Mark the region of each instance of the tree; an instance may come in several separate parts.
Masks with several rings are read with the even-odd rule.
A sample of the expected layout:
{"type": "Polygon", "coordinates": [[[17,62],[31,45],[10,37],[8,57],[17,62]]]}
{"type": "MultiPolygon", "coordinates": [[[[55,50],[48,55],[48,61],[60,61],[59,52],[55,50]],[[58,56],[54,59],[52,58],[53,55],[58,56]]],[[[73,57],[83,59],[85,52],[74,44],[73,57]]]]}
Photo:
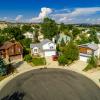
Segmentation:
{"type": "Polygon", "coordinates": [[[58,32],[58,28],[56,22],[53,20],[48,18],[44,18],[43,23],[41,25],[41,32],[43,33],[44,37],[45,38],[52,39],[52,37],[56,35],[58,32]]]}
{"type": "Polygon", "coordinates": [[[22,33],[21,29],[18,27],[11,27],[10,30],[9,34],[11,34],[13,39],[18,40],[24,39],[24,35],[22,33]]]}
{"type": "Polygon", "coordinates": [[[61,55],[60,55],[60,58],[58,59],[58,61],[60,64],[61,62],[65,64],[68,64],[68,65],[71,64],[73,61],[78,60],[79,57],[79,49],[78,46],[75,43],[73,43],[73,41],[71,41],[67,45],[62,48],[60,48],[60,53],[61,55]],[[64,59],[62,60],[62,59],[64,59]],[[65,60],[63,61],[63,60],[65,60]]]}
{"type": "Polygon", "coordinates": [[[6,75],[7,74],[7,70],[5,65],[3,59],[0,58],[0,76],[6,75]]]}
{"type": "Polygon", "coordinates": [[[26,39],[23,39],[20,41],[24,48],[30,48],[30,44],[32,43],[32,40],[28,38],[24,38],[26,39]]]}
{"type": "Polygon", "coordinates": [[[11,39],[20,40],[24,38],[24,35],[23,35],[21,30],[20,27],[16,27],[18,26],[14,27],[9,27],[5,28],[2,32],[3,36],[7,37],[8,40],[13,40],[11,39]]]}
{"type": "Polygon", "coordinates": [[[80,45],[81,44],[85,44],[90,42],[88,37],[84,34],[82,34],[81,33],[80,38],[79,40],[76,40],[76,43],[80,45]]]}
{"type": "Polygon", "coordinates": [[[62,55],[58,57],[59,66],[60,65],[61,65],[65,66],[67,62],[67,60],[65,56],[66,55],[62,55]]]}
{"type": "Polygon", "coordinates": [[[74,28],[72,32],[73,38],[73,39],[77,38],[75,37],[80,34],[80,30],[78,28],[74,28]]]}
{"type": "Polygon", "coordinates": [[[90,42],[93,42],[98,44],[99,42],[98,38],[97,37],[96,31],[94,30],[92,30],[88,33],[90,33],[90,37],[89,38],[90,42]]]}
{"type": "Polygon", "coordinates": [[[60,43],[60,46],[63,47],[66,45],[66,44],[63,38],[62,39],[60,43]]]}
{"type": "Polygon", "coordinates": [[[72,62],[75,60],[77,60],[79,57],[79,50],[78,46],[71,41],[72,42],[67,43],[69,44],[67,45],[65,50],[64,53],[65,54],[67,59],[72,62]]]}
{"type": "Polygon", "coordinates": [[[59,31],[62,32],[65,30],[65,26],[64,23],[61,23],[60,26],[59,31]]]}
{"type": "Polygon", "coordinates": [[[30,31],[32,32],[33,31],[31,25],[23,25],[22,28],[22,32],[24,33],[30,31]]]}

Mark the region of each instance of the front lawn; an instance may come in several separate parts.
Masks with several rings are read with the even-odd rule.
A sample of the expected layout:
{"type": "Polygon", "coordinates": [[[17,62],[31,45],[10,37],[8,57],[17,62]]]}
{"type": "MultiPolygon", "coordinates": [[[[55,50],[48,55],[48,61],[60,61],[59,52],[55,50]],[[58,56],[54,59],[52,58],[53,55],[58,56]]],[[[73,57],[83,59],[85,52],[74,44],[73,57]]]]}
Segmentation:
{"type": "Polygon", "coordinates": [[[25,61],[29,63],[33,66],[41,66],[46,64],[46,62],[45,58],[37,56],[36,58],[36,56],[32,57],[32,56],[28,54],[28,56],[27,54],[24,58],[25,61]]]}
{"type": "Polygon", "coordinates": [[[47,64],[46,63],[46,62],[45,58],[39,58],[41,57],[37,58],[33,58],[31,63],[32,63],[33,66],[39,66],[47,64]]]}

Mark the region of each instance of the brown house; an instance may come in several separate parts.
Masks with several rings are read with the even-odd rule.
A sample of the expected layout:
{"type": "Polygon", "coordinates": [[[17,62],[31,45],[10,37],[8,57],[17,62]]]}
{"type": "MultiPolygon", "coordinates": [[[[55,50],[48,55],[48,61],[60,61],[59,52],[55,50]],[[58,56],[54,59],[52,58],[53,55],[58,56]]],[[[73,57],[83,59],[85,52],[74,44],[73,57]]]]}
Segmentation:
{"type": "Polygon", "coordinates": [[[23,49],[22,45],[18,42],[7,42],[9,41],[6,42],[0,46],[0,57],[5,58],[3,59],[10,60],[8,59],[12,60],[17,59],[22,59],[23,55],[23,49]]]}
{"type": "Polygon", "coordinates": [[[89,43],[85,44],[79,45],[80,59],[80,60],[85,61],[86,61],[90,58],[89,57],[93,55],[98,57],[99,59],[100,55],[100,49],[98,45],[99,44],[92,43],[89,43]]]}

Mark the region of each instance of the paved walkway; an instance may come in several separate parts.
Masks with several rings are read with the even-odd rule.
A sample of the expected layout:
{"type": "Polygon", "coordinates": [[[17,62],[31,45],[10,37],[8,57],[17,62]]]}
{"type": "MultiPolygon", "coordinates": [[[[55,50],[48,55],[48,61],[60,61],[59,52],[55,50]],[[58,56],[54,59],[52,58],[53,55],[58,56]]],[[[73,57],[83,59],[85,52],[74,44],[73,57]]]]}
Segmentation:
{"type": "Polygon", "coordinates": [[[80,61],[78,61],[69,66],[64,66],[66,67],[61,66],[60,67],[56,61],[52,61],[52,59],[47,58],[47,65],[46,66],[42,66],[34,67],[30,66],[30,65],[23,61],[17,61],[15,62],[17,63],[13,62],[14,64],[13,65],[18,68],[17,69],[16,73],[13,74],[8,77],[0,82],[0,89],[2,89],[5,85],[6,84],[12,79],[17,76],[25,72],[27,72],[31,70],[35,70],[34,69],[47,67],[48,68],[60,68],[70,70],[77,72],[86,76],[92,80],[100,87],[100,81],[99,83],[100,75],[100,70],[95,71],[91,72],[92,71],[88,72],[81,71],[85,68],[86,64],[87,63],[80,61]]]}

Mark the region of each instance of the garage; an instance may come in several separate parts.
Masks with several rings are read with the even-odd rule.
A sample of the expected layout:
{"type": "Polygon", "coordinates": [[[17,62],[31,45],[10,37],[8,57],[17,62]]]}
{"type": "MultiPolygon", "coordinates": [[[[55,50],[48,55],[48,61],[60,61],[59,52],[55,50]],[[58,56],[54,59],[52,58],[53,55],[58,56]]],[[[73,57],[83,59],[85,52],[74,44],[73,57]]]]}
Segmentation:
{"type": "Polygon", "coordinates": [[[49,57],[55,55],[56,55],[56,51],[44,51],[44,53],[45,57],[49,57]]]}
{"type": "Polygon", "coordinates": [[[80,56],[80,60],[83,61],[87,62],[88,58],[89,57],[84,56],[80,56]]]}

